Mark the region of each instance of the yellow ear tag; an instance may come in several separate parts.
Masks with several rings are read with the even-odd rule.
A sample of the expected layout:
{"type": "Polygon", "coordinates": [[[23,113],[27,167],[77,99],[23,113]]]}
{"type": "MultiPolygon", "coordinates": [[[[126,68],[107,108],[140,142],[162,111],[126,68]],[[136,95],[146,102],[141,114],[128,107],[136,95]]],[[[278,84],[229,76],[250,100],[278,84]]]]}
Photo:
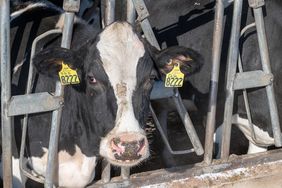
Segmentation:
{"type": "Polygon", "coordinates": [[[80,82],[78,75],[76,71],[76,70],[71,69],[66,63],[65,65],[62,61],[62,68],[60,72],[59,73],[60,81],[62,85],[79,84],[80,82]]]}
{"type": "Polygon", "coordinates": [[[165,87],[181,87],[183,86],[184,78],[184,74],[181,72],[179,64],[177,62],[176,66],[175,64],[173,68],[166,76],[165,83],[165,87]]]}

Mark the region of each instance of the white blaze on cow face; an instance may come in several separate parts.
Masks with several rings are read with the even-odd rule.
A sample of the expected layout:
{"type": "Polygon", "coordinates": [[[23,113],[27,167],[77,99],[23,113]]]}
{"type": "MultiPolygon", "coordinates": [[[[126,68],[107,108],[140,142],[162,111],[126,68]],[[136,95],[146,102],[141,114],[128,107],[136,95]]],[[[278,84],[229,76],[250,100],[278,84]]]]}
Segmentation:
{"type": "Polygon", "coordinates": [[[112,164],[126,166],[124,165],[130,166],[138,164],[139,162],[148,157],[149,153],[148,148],[148,142],[145,136],[145,132],[140,127],[138,121],[135,116],[134,113],[132,98],[137,82],[137,67],[139,59],[144,56],[145,52],[144,46],[132,28],[128,23],[114,23],[105,28],[105,29],[100,35],[100,39],[97,46],[104,69],[109,79],[111,86],[113,87],[117,102],[117,113],[114,127],[106,137],[101,140],[100,149],[100,154],[109,160],[112,164]],[[136,152],[133,157],[127,156],[123,156],[123,152],[136,152]],[[136,148],[129,151],[127,148],[136,148]]]}

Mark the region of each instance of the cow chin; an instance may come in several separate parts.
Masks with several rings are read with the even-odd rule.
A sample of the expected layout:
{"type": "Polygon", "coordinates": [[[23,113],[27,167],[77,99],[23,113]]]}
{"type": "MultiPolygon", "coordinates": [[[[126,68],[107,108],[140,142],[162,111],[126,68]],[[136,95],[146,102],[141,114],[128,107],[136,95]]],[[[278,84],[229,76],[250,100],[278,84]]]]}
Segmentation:
{"type": "Polygon", "coordinates": [[[126,132],[128,133],[117,134],[119,135],[114,134],[110,134],[101,140],[100,147],[100,155],[106,159],[107,159],[107,161],[113,165],[121,167],[132,167],[137,165],[149,157],[149,146],[148,141],[145,135],[138,133],[130,132],[126,132]]]}

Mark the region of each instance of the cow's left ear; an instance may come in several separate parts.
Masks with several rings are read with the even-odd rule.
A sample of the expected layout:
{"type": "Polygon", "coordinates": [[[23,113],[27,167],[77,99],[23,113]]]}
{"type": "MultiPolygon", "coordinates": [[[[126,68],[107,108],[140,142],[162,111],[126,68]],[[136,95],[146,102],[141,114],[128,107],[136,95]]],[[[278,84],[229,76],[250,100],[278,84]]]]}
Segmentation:
{"type": "Polygon", "coordinates": [[[69,49],[62,48],[58,47],[54,47],[56,48],[45,49],[41,51],[37,54],[35,56],[33,59],[33,63],[35,67],[39,73],[47,76],[50,77],[58,79],[58,74],[59,72],[62,68],[62,63],[67,64],[70,68],[75,70],[80,69],[81,69],[83,63],[80,57],[76,52],[69,49]]]}
{"type": "Polygon", "coordinates": [[[175,47],[170,47],[157,53],[154,58],[157,66],[160,72],[165,75],[170,72],[173,68],[175,66],[178,64],[180,67],[180,69],[185,76],[186,77],[200,70],[200,69],[203,64],[203,57],[197,52],[189,48],[178,46],[173,46],[175,47]]]}

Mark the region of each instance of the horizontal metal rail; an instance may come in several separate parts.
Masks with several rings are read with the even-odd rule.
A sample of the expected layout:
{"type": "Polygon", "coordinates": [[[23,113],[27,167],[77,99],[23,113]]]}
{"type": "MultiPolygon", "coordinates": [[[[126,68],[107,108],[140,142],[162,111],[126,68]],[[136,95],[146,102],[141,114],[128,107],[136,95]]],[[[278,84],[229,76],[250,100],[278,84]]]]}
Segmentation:
{"type": "Polygon", "coordinates": [[[61,107],[62,107],[63,103],[63,97],[57,96],[55,96],[49,93],[45,92],[41,93],[38,93],[26,95],[21,95],[13,96],[10,101],[9,103],[8,116],[14,116],[28,114],[43,112],[52,111],[61,107]]]}

